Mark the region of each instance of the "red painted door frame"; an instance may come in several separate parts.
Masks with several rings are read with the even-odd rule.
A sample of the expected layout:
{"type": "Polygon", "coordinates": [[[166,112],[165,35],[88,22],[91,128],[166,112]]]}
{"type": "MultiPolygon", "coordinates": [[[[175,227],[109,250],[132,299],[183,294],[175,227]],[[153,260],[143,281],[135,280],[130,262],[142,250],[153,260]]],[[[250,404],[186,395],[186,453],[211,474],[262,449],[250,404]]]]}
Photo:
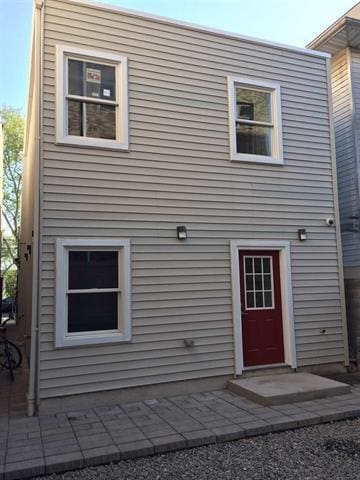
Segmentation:
{"type": "Polygon", "coordinates": [[[284,345],[282,315],[282,309],[279,250],[239,250],[240,290],[242,321],[242,336],[244,363],[244,367],[279,364],[284,363],[284,345]],[[271,265],[271,276],[270,278],[268,270],[271,265]],[[271,281],[271,289],[269,290],[269,277],[271,281]],[[243,264],[246,257],[247,265],[243,264]]]}

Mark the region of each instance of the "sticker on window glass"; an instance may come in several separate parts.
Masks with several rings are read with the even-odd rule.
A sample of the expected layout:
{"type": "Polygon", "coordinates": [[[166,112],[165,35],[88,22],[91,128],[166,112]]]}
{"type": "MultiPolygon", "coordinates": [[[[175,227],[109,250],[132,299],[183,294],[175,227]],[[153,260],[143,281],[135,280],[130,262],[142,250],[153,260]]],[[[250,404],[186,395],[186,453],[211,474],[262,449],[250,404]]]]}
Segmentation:
{"type": "Polygon", "coordinates": [[[105,97],[109,97],[111,96],[111,92],[110,89],[103,89],[103,96],[105,97]]]}
{"type": "Polygon", "coordinates": [[[100,84],[101,82],[101,70],[90,68],[86,68],[86,81],[92,83],[100,84]]]}

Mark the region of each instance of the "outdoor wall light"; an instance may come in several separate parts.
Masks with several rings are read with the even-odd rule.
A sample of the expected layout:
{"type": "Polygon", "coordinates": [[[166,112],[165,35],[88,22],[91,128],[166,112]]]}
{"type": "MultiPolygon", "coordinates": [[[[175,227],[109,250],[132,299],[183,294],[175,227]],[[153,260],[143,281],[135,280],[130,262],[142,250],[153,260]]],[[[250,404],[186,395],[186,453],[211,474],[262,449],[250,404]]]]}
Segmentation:
{"type": "Polygon", "coordinates": [[[300,241],[305,241],[307,238],[307,234],[306,229],[298,229],[298,237],[300,241]]]}
{"type": "Polygon", "coordinates": [[[185,240],[187,237],[187,230],[185,226],[177,226],[177,238],[180,240],[185,240]]]}

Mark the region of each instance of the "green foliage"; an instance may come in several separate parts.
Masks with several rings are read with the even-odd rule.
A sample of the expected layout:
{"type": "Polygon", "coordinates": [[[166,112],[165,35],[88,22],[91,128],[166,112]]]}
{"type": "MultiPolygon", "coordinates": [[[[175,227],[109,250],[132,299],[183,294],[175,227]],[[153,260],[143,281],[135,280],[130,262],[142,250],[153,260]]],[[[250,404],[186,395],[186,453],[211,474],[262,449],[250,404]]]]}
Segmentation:
{"type": "Polygon", "coordinates": [[[3,298],[9,297],[10,296],[16,298],[17,290],[17,268],[8,269],[4,277],[3,290],[3,298]]]}
{"type": "Polygon", "coordinates": [[[1,260],[1,268],[4,279],[5,295],[9,294],[13,295],[16,288],[16,280],[18,264],[18,258],[20,210],[22,159],[24,121],[20,111],[10,107],[4,107],[0,109],[0,117],[3,124],[4,143],[3,162],[3,194],[2,217],[2,237],[1,260]]]}

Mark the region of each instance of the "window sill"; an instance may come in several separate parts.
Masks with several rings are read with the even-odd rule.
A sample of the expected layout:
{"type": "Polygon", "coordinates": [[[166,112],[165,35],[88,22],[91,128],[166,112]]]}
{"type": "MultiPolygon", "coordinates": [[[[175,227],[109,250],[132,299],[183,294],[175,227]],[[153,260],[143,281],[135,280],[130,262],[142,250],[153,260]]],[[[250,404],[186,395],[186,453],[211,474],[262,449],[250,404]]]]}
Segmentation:
{"type": "Polygon", "coordinates": [[[129,143],[121,143],[114,140],[110,140],[94,138],[90,138],[71,136],[65,136],[67,137],[57,138],[55,143],[59,145],[64,145],[80,147],[101,149],[129,151],[129,143]]]}
{"type": "Polygon", "coordinates": [[[285,163],[284,162],[283,158],[279,158],[261,155],[243,154],[236,154],[231,156],[230,160],[232,161],[239,162],[258,163],[274,165],[282,165],[285,163]]]}
{"type": "Polygon", "coordinates": [[[56,348],[97,345],[112,343],[127,343],[131,341],[131,334],[116,333],[112,333],[106,334],[102,333],[97,335],[96,334],[78,335],[73,335],[60,338],[56,338],[55,348],[56,348]]]}

